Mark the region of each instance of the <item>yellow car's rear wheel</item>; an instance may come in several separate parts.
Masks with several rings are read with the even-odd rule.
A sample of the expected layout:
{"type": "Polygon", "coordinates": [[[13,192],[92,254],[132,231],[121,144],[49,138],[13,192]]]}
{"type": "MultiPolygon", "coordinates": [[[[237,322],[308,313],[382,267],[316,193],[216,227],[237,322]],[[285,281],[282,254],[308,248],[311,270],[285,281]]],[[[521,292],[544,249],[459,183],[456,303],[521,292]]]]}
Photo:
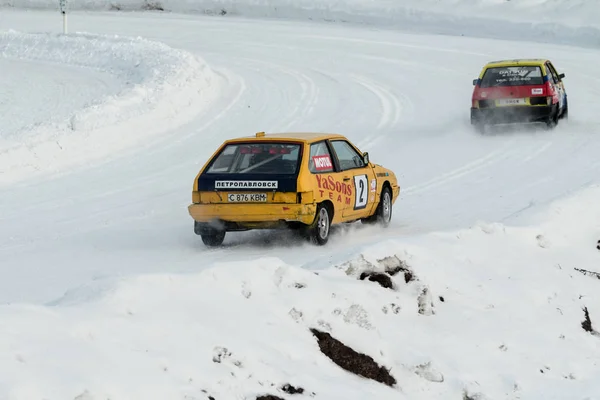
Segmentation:
{"type": "Polygon", "coordinates": [[[331,226],[332,217],[331,208],[325,203],[320,203],[317,208],[314,222],[308,227],[306,231],[306,235],[311,242],[318,245],[324,245],[328,242],[331,226]]]}
{"type": "Polygon", "coordinates": [[[218,229],[196,221],[194,221],[194,232],[198,235],[200,235],[203,242],[206,246],[212,247],[219,246],[223,243],[226,233],[226,229],[218,229]]]}

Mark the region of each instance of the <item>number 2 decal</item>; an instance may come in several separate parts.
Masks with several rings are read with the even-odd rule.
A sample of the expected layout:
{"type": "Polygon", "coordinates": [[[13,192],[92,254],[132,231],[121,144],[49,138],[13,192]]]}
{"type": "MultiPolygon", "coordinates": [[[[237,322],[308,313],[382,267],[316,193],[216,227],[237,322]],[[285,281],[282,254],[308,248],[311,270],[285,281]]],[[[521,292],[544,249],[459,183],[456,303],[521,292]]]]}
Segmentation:
{"type": "Polygon", "coordinates": [[[355,199],[354,210],[362,209],[366,207],[367,203],[368,192],[367,188],[368,182],[367,175],[354,175],[355,195],[355,199]]]}

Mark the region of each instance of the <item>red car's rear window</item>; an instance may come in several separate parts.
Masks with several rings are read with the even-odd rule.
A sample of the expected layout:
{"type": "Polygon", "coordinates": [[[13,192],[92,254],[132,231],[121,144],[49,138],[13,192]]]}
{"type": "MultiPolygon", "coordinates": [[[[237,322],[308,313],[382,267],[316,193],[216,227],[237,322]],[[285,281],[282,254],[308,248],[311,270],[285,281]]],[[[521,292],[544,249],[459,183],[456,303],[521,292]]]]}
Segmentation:
{"type": "Polygon", "coordinates": [[[480,87],[485,88],[489,87],[506,86],[537,85],[542,85],[544,82],[542,72],[540,66],[509,66],[507,67],[498,67],[488,68],[481,79],[480,87]]]}

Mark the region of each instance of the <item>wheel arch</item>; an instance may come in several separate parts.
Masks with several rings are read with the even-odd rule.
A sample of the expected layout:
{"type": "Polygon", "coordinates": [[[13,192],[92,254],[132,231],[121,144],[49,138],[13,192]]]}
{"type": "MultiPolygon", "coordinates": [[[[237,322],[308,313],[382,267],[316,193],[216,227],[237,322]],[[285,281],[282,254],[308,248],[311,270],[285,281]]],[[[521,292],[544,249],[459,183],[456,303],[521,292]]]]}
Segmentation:
{"type": "Polygon", "coordinates": [[[332,201],[330,200],[324,200],[319,204],[323,204],[327,209],[329,215],[330,223],[333,221],[335,213],[335,207],[332,201]]]}
{"type": "Polygon", "coordinates": [[[390,190],[390,191],[393,198],[393,192],[391,184],[389,181],[390,180],[385,180],[382,185],[382,187],[378,200],[378,204],[381,200],[381,195],[386,187],[390,190]]]}

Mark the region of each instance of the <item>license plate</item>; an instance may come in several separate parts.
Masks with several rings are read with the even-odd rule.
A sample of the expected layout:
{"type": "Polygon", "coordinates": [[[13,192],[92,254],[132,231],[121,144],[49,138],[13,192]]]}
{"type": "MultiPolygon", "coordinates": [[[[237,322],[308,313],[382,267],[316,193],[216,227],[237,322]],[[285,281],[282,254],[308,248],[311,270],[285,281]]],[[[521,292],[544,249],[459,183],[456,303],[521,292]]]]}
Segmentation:
{"type": "Polygon", "coordinates": [[[243,193],[239,194],[228,194],[228,201],[231,202],[266,202],[267,200],[267,195],[263,193],[259,194],[252,194],[243,193]]]}
{"type": "Polygon", "coordinates": [[[513,98],[509,99],[500,99],[496,100],[498,106],[504,106],[519,105],[523,105],[527,104],[527,103],[525,98],[513,98]]]}

